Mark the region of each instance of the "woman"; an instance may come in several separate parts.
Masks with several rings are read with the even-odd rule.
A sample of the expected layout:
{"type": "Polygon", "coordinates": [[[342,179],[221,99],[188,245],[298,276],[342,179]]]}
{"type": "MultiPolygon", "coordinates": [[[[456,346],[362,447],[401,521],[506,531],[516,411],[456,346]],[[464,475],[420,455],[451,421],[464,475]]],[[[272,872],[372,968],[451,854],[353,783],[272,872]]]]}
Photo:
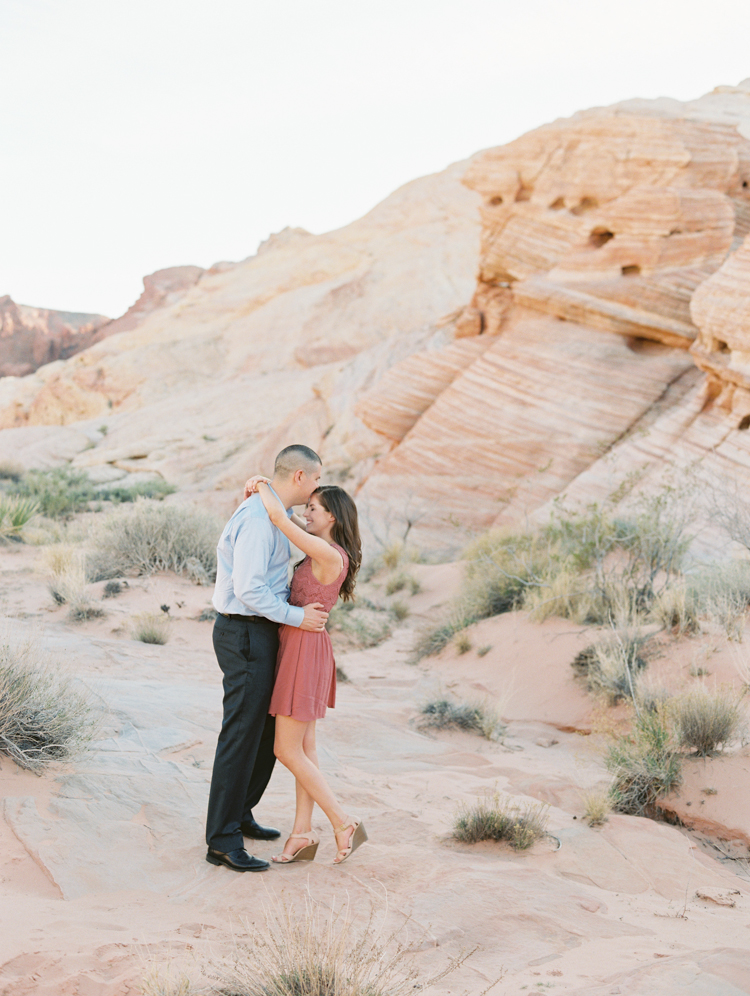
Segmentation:
{"type": "MultiPolygon", "coordinates": [[[[276,719],[274,753],[296,778],[296,811],[294,827],[281,854],[271,860],[280,863],[314,859],[320,840],[311,827],[313,805],[317,803],[331,822],[337,843],[336,864],[340,864],[368,838],[361,820],[347,816],[319,770],[315,737],[316,721],[325,715],[326,708],[335,706],[336,669],[328,632],[308,632],[283,624],[280,628],[276,678],[269,711],[276,719]]],[[[298,606],[320,601],[329,612],[340,594],[345,601],[352,599],[356,576],[362,560],[356,507],[351,497],[338,486],[321,486],[313,493],[305,509],[304,520],[295,515],[290,518],[265,478],[256,477],[247,482],[246,494],[257,489],[271,520],[306,557],[296,568],[291,584],[290,603],[298,606]]]]}

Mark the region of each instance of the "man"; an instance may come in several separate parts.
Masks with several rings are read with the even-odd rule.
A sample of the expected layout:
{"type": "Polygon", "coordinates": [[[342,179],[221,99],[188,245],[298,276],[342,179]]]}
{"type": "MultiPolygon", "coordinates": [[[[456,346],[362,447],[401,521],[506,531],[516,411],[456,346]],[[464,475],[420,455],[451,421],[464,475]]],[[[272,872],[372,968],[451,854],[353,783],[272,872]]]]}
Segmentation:
{"type": "MultiPolygon", "coordinates": [[[[250,855],[245,849],[243,836],[267,841],[281,836],[278,830],[257,824],[252,813],[267,786],[274,764],[274,719],[268,715],[278,648],[278,625],[282,623],[310,631],[322,631],[328,616],[320,602],[297,608],[288,604],[288,566],[290,555],[289,540],[271,524],[259,495],[253,494],[240,505],[226,525],[217,547],[217,577],[213,603],[218,613],[213,632],[214,649],[224,677],[223,722],[217,745],[209,798],[206,835],[208,848],[206,861],[238,871],[263,871],[270,863],[250,855]]],[[[321,458],[307,446],[293,445],[282,450],[276,459],[271,486],[291,515],[291,506],[305,504],[321,480],[321,458]]]]}

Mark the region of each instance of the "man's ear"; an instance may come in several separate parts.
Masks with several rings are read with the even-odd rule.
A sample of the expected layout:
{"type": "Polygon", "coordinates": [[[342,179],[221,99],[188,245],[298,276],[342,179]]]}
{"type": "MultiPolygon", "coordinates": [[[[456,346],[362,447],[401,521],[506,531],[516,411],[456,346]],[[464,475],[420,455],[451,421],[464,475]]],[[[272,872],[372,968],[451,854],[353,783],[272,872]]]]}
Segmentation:
{"type": "Polygon", "coordinates": [[[300,486],[306,473],[300,469],[295,472],[293,479],[295,485],[300,486]]]}

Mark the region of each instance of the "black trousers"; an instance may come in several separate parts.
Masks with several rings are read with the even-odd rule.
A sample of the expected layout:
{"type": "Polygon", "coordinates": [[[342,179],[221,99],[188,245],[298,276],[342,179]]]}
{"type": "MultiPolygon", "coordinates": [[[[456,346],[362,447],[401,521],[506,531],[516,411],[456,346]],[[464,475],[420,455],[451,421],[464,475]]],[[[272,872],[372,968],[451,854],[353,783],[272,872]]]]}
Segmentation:
{"type": "Polygon", "coordinates": [[[273,687],[278,646],[278,624],[264,619],[246,620],[232,619],[218,615],[213,632],[214,649],[223,675],[223,720],[215,755],[208,806],[206,837],[208,846],[222,852],[244,847],[240,823],[252,818],[252,809],[259,801],[270,779],[275,762],[274,747],[275,720],[268,712],[273,687]]]}

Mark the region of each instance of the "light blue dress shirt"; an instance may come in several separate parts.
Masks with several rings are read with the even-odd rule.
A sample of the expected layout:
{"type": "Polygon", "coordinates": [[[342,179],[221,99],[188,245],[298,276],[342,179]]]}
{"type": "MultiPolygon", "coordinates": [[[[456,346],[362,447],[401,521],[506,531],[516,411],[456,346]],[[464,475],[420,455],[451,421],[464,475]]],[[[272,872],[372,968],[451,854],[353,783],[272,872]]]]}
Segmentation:
{"type": "Polygon", "coordinates": [[[263,616],[276,622],[299,627],[304,620],[304,608],[289,605],[288,567],[290,556],[290,545],[286,536],[272,524],[259,495],[254,493],[238,507],[223,530],[217,549],[217,573],[213,605],[219,613],[263,616]]]}

